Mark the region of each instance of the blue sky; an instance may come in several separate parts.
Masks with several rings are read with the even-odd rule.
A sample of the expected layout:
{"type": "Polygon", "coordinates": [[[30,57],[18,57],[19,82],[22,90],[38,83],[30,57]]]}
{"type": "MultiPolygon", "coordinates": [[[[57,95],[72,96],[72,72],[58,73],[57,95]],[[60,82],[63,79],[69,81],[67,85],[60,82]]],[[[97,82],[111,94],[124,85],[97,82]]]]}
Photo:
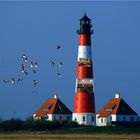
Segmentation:
{"type": "Polygon", "coordinates": [[[139,103],[140,95],[140,66],[139,62],[140,58],[140,12],[140,2],[110,2],[97,1],[81,2],[64,2],[66,1],[58,2],[39,1],[25,2],[4,2],[0,1],[0,118],[7,119],[13,117],[13,112],[16,112],[16,117],[24,119],[32,115],[33,112],[47,99],[51,97],[55,94],[73,111],[73,105],[75,88],[78,41],[78,35],[76,31],[79,27],[79,19],[84,15],[85,11],[92,21],[94,32],[92,36],[92,49],[94,68],[94,76],[96,107],[97,112],[110,98],[114,97],[114,92],[119,91],[123,99],[138,113],[140,113],[139,103]],[[4,84],[2,80],[21,76],[20,69],[23,62],[21,57],[23,53],[27,54],[29,61],[34,61],[38,62],[39,67],[36,75],[28,68],[29,73],[28,76],[23,75],[23,81],[15,84],[4,84]],[[52,67],[50,60],[58,61],[56,62],[63,61],[63,67],[61,68],[52,67]],[[40,82],[35,86],[32,85],[32,79],[36,79],[40,82]],[[59,50],[55,49],[57,45],[62,45],[63,49],[59,50]],[[57,78],[57,72],[62,73],[62,78],[57,78]],[[35,90],[39,92],[37,94],[31,93],[35,90]]]}

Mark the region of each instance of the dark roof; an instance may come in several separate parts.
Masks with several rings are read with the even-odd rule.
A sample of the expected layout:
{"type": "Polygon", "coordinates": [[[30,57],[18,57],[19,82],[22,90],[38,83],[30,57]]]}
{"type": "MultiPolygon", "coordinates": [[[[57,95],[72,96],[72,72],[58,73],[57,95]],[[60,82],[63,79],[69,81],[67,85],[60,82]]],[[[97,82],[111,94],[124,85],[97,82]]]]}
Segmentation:
{"type": "Polygon", "coordinates": [[[64,105],[60,99],[56,98],[49,98],[35,113],[33,114],[36,114],[36,117],[43,117],[44,115],[51,114],[72,114],[72,112],[64,105]]]}
{"type": "Polygon", "coordinates": [[[85,14],[80,20],[80,21],[83,20],[89,20],[90,22],[90,18],[88,18],[88,16],[86,14],[85,12],[85,14]]]}
{"type": "Polygon", "coordinates": [[[113,98],[111,99],[107,102],[108,103],[104,105],[102,109],[97,112],[96,114],[99,114],[100,117],[107,117],[112,114],[119,115],[138,115],[125,101],[121,98],[113,98]]]}

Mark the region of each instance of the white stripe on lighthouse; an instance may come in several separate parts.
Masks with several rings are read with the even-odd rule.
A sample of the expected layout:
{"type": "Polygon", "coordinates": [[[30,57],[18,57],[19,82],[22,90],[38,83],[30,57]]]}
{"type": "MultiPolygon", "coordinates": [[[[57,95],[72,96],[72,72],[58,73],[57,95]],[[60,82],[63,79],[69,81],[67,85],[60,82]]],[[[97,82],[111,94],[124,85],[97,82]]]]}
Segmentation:
{"type": "Polygon", "coordinates": [[[78,49],[78,60],[79,62],[79,58],[88,58],[92,59],[92,51],[91,46],[79,46],[78,49]]]}

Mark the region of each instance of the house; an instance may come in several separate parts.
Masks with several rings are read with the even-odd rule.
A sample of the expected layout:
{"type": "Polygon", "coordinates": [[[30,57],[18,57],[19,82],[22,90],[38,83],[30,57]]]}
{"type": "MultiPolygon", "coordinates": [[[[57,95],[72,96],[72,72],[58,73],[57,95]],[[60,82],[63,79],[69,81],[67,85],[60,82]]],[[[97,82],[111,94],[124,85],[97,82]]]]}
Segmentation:
{"type": "Polygon", "coordinates": [[[115,98],[110,99],[103,107],[103,108],[96,113],[96,125],[99,126],[104,126],[111,125],[119,123],[124,123],[135,122],[139,121],[139,117],[137,113],[121,98],[120,97],[120,93],[116,93],[115,96],[115,98]]]}
{"type": "Polygon", "coordinates": [[[38,120],[53,121],[57,120],[60,121],[64,120],[71,121],[72,119],[72,113],[62,102],[55,94],[54,97],[55,98],[49,98],[38,110],[37,109],[33,115],[33,120],[38,120]]]}

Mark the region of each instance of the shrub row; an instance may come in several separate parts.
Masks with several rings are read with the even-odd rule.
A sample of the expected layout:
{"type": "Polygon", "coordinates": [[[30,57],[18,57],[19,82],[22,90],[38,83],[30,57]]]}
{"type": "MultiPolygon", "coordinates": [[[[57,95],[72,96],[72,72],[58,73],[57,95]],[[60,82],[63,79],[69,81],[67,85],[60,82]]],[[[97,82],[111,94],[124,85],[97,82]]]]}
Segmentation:
{"type": "Polygon", "coordinates": [[[38,131],[53,130],[58,129],[73,128],[78,126],[79,125],[75,122],[65,121],[25,121],[14,119],[10,119],[12,120],[2,121],[0,123],[0,132],[16,131],[38,131]]]}

